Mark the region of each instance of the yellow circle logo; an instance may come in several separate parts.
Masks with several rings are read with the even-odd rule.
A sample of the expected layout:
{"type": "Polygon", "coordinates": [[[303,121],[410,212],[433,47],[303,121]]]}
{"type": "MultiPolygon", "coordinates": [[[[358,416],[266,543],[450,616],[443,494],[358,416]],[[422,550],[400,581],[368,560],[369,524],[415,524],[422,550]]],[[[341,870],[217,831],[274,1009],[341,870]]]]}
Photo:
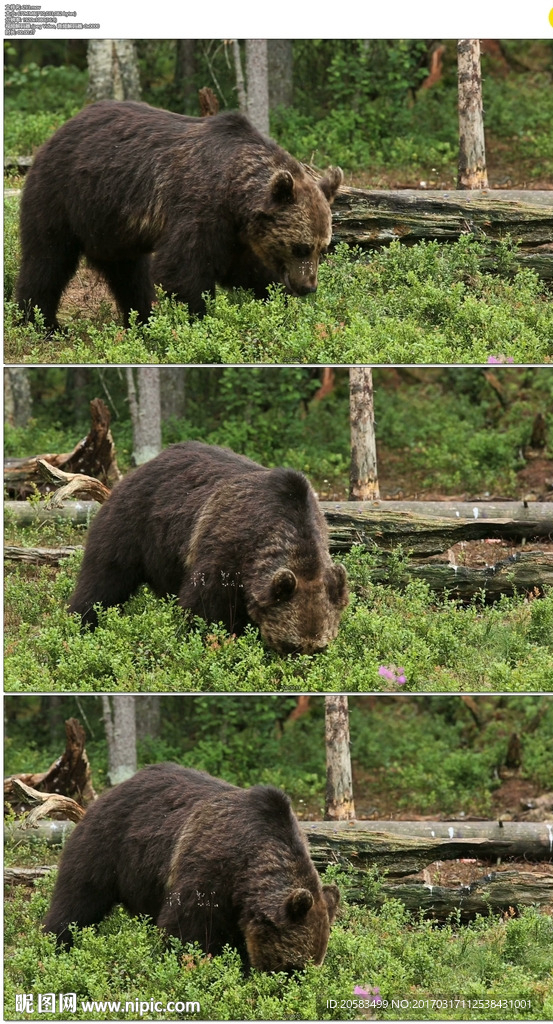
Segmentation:
{"type": "Polygon", "coordinates": [[[552,27],[553,27],[553,8],[552,8],[549,13],[549,21],[552,27]]]}

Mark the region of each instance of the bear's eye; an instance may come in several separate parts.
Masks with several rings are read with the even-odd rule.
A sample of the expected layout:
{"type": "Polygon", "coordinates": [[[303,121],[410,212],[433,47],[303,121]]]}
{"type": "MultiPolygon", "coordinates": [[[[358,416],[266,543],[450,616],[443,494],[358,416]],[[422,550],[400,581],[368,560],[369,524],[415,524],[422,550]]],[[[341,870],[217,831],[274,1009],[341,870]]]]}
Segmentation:
{"type": "Polygon", "coordinates": [[[307,244],[303,244],[299,243],[292,246],[292,251],[293,255],[299,258],[305,259],[310,257],[312,252],[311,247],[307,244]]]}

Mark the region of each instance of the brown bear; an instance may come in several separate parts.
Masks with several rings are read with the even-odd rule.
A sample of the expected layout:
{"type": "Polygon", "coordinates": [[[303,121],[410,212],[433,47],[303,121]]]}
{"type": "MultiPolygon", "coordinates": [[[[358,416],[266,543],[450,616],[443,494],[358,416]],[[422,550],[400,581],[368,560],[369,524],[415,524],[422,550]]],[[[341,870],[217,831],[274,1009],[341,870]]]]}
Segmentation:
{"type": "Polygon", "coordinates": [[[294,157],[257,131],[244,116],[233,112],[205,118],[188,117],[135,102],[104,101],[93,103],[67,122],[39,149],[27,177],[21,201],[20,228],[22,259],[16,291],[17,301],[28,318],[38,306],[49,330],[57,328],[56,314],[61,295],[75,271],[81,254],[104,276],[128,325],[130,310],[137,310],[140,321],[148,320],[157,283],[199,316],[205,312],[203,293],[215,294],[215,284],[253,289],[257,297],[264,297],[269,283],[282,283],[291,295],[304,295],[316,290],[319,259],[331,241],[331,204],[343,178],[341,169],[333,168],[317,182],[294,157]]]}
{"type": "Polygon", "coordinates": [[[96,604],[106,607],[122,603],[144,582],[159,596],[176,595],[182,607],[209,621],[222,622],[230,633],[240,634],[249,622],[257,625],[265,642],[280,653],[314,653],[324,649],[337,634],[341,612],[348,602],[345,568],[330,559],[327,527],[314,492],[304,475],[289,469],[268,469],[228,449],[193,441],[174,444],[120,481],[91,524],[80,574],[68,611],[80,613],[84,625],[97,626],[96,604]]]}
{"type": "Polygon", "coordinates": [[[323,962],[340,894],[336,884],[322,885],[286,794],[271,786],[236,787],[202,772],[167,763],[146,767],[92,803],[68,840],[62,856],[51,904],[43,925],[44,931],[56,933],[58,945],[72,946],[71,923],[81,927],[99,923],[118,902],[134,915],[149,915],[164,932],[185,942],[197,942],[206,953],[218,954],[227,943],[238,949],[246,966],[268,971],[292,971],[323,962]]]}

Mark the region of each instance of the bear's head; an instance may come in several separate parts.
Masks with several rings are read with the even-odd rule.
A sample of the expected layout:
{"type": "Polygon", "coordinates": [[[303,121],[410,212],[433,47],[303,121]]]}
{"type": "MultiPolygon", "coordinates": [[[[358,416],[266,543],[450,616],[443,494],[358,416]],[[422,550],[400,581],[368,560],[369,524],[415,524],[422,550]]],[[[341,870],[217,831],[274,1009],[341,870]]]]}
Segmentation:
{"type": "Polygon", "coordinates": [[[279,653],[313,654],[324,650],[337,635],[342,611],[348,603],[347,573],[342,565],[330,563],[313,578],[298,576],[291,568],[284,566],[277,569],[268,580],[256,583],[247,605],[248,616],[256,623],[265,642],[279,653]]]}
{"type": "Polygon", "coordinates": [[[341,168],[330,168],[324,177],[316,181],[303,170],[298,176],[285,168],[278,168],[270,178],[262,206],[255,212],[248,240],[256,256],[276,280],[283,284],[289,294],[301,296],[317,291],[319,259],[327,251],[332,235],[330,206],[343,180],[341,168]]]}
{"type": "Polygon", "coordinates": [[[310,963],[321,965],[325,957],[331,926],[335,918],[339,899],[339,890],[335,884],[323,885],[315,896],[309,888],[293,888],[284,897],[277,900],[273,906],[258,913],[244,924],[244,930],[250,967],[265,971],[283,971],[290,972],[303,969],[310,963]]]}

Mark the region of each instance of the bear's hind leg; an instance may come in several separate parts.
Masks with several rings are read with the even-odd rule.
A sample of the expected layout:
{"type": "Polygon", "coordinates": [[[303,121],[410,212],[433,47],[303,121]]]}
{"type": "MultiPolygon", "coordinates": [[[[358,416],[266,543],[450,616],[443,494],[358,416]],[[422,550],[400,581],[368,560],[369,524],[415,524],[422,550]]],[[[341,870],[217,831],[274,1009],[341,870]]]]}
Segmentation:
{"type": "Polygon", "coordinates": [[[136,259],[113,262],[95,260],[93,264],[104,276],[112,292],[123,317],[125,327],[129,326],[130,311],[137,310],[139,322],[144,323],[148,320],[155,296],[151,273],[150,256],[145,254],[136,259]]]}
{"type": "Polygon", "coordinates": [[[16,300],[27,321],[34,319],[34,308],[38,307],[43,314],[45,326],[51,331],[58,329],[57,312],[62,293],[76,271],[80,254],[80,245],[75,237],[66,237],[62,240],[36,240],[36,251],[30,251],[23,239],[23,255],[16,288],[16,300]]]}
{"type": "Polygon", "coordinates": [[[73,945],[73,936],[69,928],[72,923],[80,928],[100,923],[116,903],[116,896],[106,888],[96,888],[89,878],[77,884],[70,878],[63,879],[63,867],[59,876],[65,883],[65,892],[56,887],[50,907],[42,925],[42,931],[56,934],[57,945],[69,948],[73,945]]]}
{"type": "Polygon", "coordinates": [[[69,613],[77,613],[81,615],[82,625],[87,626],[94,630],[98,624],[98,617],[94,605],[100,605],[105,608],[123,604],[137,588],[142,580],[141,575],[135,578],[116,565],[103,565],[87,571],[87,566],[85,561],[74,592],[71,598],[68,608],[69,613]]]}

